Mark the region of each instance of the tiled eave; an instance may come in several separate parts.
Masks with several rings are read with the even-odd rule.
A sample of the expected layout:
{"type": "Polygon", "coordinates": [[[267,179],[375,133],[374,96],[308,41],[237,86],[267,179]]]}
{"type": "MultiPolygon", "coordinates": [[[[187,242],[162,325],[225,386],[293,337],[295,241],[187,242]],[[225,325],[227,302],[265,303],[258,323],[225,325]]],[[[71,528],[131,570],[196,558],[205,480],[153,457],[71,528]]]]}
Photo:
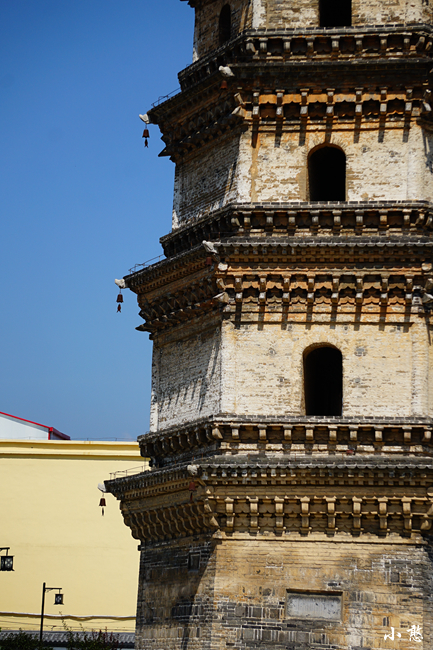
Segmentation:
{"type": "Polygon", "coordinates": [[[292,457],[286,456],[283,460],[260,456],[228,456],[202,460],[165,469],[155,469],[131,476],[105,481],[105,488],[118,499],[129,498],[140,498],[140,491],[170,483],[176,482],[181,487],[194,476],[198,482],[212,482],[212,476],[215,480],[227,477],[227,481],[250,478],[255,479],[259,471],[259,478],[270,482],[276,478],[285,479],[287,475],[295,476],[307,471],[311,472],[324,470],[327,477],[332,477],[339,473],[356,473],[369,470],[393,475],[396,471],[404,474],[409,481],[413,472],[419,476],[424,472],[427,483],[431,484],[433,480],[433,459],[429,457],[420,458],[403,455],[388,457],[369,456],[357,457],[343,455],[326,458],[300,454],[292,457]]]}
{"type": "Polygon", "coordinates": [[[395,25],[358,26],[338,28],[308,27],[292,29],[271,29],[247,30],[215,50],[203,56],[178,74],[182,90],[194,86],[211,74],[218,71],[219,65],[229,65],[238,62],[280,60],[294,62],[306,62],[325,56],[325,50],[329,49],[334,58],[346,60],[356,56],[362,59],[367,57],[371,60],[407,57],[408,58],[427,58],[431,56],[431,41],[433,30],[429,24],[395,25]],[[388,47],[388,39],[400,36],[402,43],[401,49],[388,47]],[[356,47],[351,52],[354,42],[356,47]]]}
{"type": "Polygon", "coordinates": [[[283,201],[278,202],[244,203],[233,203],[195,219],[181,223],[180,227],[160,239],[165,254],[169,257],[192,248],[205,240],[213,240],[225,237],[265,234],[267,238],[271,235],[304,237],[308,235],[367,235],[375,234],[387,238],[391,232],[393,235],[432,236],[432,204],[427,201],[377,201],[321,202],[283,201]]]}

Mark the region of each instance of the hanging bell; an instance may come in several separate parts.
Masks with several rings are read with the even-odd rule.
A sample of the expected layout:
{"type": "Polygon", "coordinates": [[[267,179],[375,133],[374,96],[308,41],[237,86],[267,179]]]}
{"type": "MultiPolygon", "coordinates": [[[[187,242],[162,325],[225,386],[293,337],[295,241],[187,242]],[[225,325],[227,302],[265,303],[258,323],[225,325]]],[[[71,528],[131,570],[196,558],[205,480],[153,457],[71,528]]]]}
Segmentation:
{"type": "Polygon", "coordinates": [[[101,497],[99,505],[102,509],[102,516],[104,516],[104,508],[106,505],[106,501],[104,497],[101,497]]]}
{"type": "Polygon", "coordinates": [[[228,85],[227,86],[227,82],[226,80],[222,80],[220,88],[222,89],[220,90],[227,89],[228,85]]]}
{"type": "Polygon", "coordinates": [[[196,485],[194,481],[191,481],[189,484],[190,498],[190,502],[194,501],[193,500],[193,493],[196,489],[196,485]]]}
{"type": "Polygon", "coordinates": [[[144,128],[142,137],[144,138],[148,138],[150,137],[148,128],[146,128],[148,127],[144,128]]]}
{"type": "Polygon", "coordinates": [[[120,291],[117,297],[116,302],[118,303],[117,312],[117,313],[121,312],[121,303],[123,303],[123,296],[121,292],[122,291],[120,291]]]}
{"type": "Polygon", "coordinates": [[[116,300],[117,303],[123,303],[123,295],[120,293],[119,293],[116,300]]]}

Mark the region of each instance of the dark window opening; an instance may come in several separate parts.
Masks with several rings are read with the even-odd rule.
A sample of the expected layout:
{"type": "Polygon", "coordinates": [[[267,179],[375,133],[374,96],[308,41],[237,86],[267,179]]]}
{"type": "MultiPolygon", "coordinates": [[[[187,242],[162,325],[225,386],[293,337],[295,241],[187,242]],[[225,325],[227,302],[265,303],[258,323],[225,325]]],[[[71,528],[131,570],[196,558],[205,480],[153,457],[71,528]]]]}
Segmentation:
{"type": "Polygon", "coordinates": [[[337,147],[325,146],[314,151],[309,157],[308,164],[309,186],[309,199],[312,201],[346,201],[346,157],[343,151],[337,147]]]}
{"type": "Polygon", "coordinates": [[[314,349],[305,355],[304,360],[304,386],[306,415],[331,416],[342,416],[342,354],[338,349],[325,346],[314,349]]]}
{"type": "Polygon", "coordinates": [[[231,35],[231,12],[230,5],[226,4],[222,8],[219,19],[219,45],[223,44],[230,39],[231,35]]]}
{"type": "Polygon", "coordinates": [[[320,27],[347,27],[352,25],[352,13],[351,0],[320,0],[319,6],[320,18],[320,27]]]}
{"type": "Polygon", "coordinates": [[[198,553],[192,553],[190,552],[188,556],[188,571],[198,571],[200,567],[200,554],[198,553]]]}

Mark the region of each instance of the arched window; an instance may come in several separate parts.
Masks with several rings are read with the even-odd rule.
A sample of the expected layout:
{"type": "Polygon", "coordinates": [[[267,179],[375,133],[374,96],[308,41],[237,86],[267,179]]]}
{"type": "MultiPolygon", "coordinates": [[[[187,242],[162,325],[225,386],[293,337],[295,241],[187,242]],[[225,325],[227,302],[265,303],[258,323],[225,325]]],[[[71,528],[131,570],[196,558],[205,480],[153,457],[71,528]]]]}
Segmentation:
{"type": "Polygon", "coordinates": [[[352,13],[351,0],[319,0],[320,26],[323,27],[346,27],[352,25],[352,13]]]}
{"type": "Polygon", "coordinates": [[[304,353],[304,391],[306,415],[333,416],[342,416],[342,353],[336,348],[327,345],[318,347],[304,353]]]}
{"type": "Polygon", "coordinates": [[[340,148],[333,146],[324,146],[314,150],[309,156],[308,163],[309,189],[309,197],[310,201],[346,201],[346,157],[344,153],[340,148]]]}
{"type": "Polygon", "coordinates": [[[230,5],[226,3],[222,8],[219,19],[219,45],[223,45],[226,41],[230,40],[231,34],[231,12],[230,5]]]}

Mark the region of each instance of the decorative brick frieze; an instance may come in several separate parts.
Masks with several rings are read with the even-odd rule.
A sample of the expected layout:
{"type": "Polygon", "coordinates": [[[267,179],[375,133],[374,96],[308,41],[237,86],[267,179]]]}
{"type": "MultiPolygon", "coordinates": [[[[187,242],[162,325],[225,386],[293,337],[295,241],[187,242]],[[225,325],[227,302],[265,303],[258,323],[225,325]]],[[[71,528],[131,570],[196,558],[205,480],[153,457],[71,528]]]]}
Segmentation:
{"type": "Polygon", "coordinates": [[[307,202],[246,204],[238,204],[230,205],[194,221],[189,222],[160,239],[166,256],[171,257],[200,244],[204,240],[212,241],[235,236],[266,235],[304,237],[310,235],[349,236],[431,236],[433,223],[431,204],[425,201],[385,202],[344,202],[328,203],[318,202],[313,205],[307,202]]]}
{"type": "Polygon", "coordinates": [[[154,477],[143,475],[121,479],[108,483],[109,490],[129,504],[121,508],[125,522],[131,529],[134,537],[141,540],[174,539],[217,529],[225,533],[249,534],[253,533],[309,535],[315,533],[332,534],[408,535],[430,533],[433,519],[433,494],[429,488],[433,479],[433,466],[430,460],[400,457],[380,459],[376,458],[320,459],[295,454],[291,458],[276,462],[247,456],[239,459],[226,457],[218,463],[209,459],[181,468],[156,471],[154,477]]]}
{"type": "Polygon", "coordinates": [[[173,97],[169,106],[162,105],[150,111],[149,116],[153,122],[158,124],[163,134],[162,138],[166,145],[159,156],[170,156],[175,163],[182,162],[204,146],[208,148],[229,135],[236,138],[241,133],[252,129],[254,139],[260,133],[274,134],[305,129],[308,125],[359,129],[375,127],[382,130],[399,129],[407,133],[410,125],[421,120],[430,128],[432,119],[431,93],[427,68],[421,72],[417,67],[417,76],[400,64],[396,64],[395,71],[386,70],[393,78],[393,84],[381,89],[377,87],[384,83],[384,70],[360,66],[356,71],[356,78],[352,83],[360,90],[341,88],[339,80],[348,71],[340,69],[325,71],[294,67],[292,74],[297,84],[283,92],[278,89],[279,79],[285,72],[276,67],[272,71],[273,76],[268,79],[268,71],[260,80],[260,86],[267,90],[254,90],[256,83],[249,68],[235,64],[236,80],[221,96],[218,78],[206,80],[206,88],[185,105],[177,106],[173,97]],[[325,79],[321,86],[312,86],[310,79],[321,75],[325,79]],[[203,94],[208,100],[203,103],[203,94]],[[340,88],[336,94],[334,86],[340,88]]]}
{"type": "Polygon", "coordinates": [[[433,424],[430,419],[390,418],[367,419],[361,418],[332,418],[300,417],[262,418],[252,417],[239,419],[235,416],[218,416],[187,424],[182,427],[175,427],[138,437],[142,456],[152,459],[154,466],[169,466],[173,463],[191,461],[202,456],[234,455],[267,453],[278,459],[288,454],[301,454],[307,451],[326,457],[354,455],[362,458],[371,453],[395,456],[404,451],[412,456],[421,455],[433,445],[431,435],[433,424]]]}
{"type": "Polygon", "coordinates": [[[193,86],[213,73],[217,73],[219,66],[249,61],[266,62],[306,60],[344,60],[348,59],[376,61],[382,59],[406,58],[410,59],[431,58],[433,37],[431,25],[403,26],[383,26],[377,27],[358,28],[360,27],[325,29],[317,28],[274,30],[249,30],[203,57],[179,73],[179,80],[183,91],[193,86]]]}
{"type": "Polygon", "coordinates": [[[386,236],[316,236],[230,237],[212,244],[212,253],[206,252],[206,245],[195,247],[189,255],[181,254],[125,278],[128,287],[139,295],[140,315],[146,322],[137,329],[155,334],[208,315],[227,318],[231,314],[249,318],[248,314],[258,313],[264,308],[281,321],[286,320],[290,314],[305,311],[306,306],[324,311],[357,312],[361,309],[366,313],[407,314],[408,309],[415,314],[424,314],[426,309],[422,297],[431,282],[431,273],[423,263],[433,254],[433,240],[426,235],[394,234],[386,236]],[[379,273],[373,266],[382,261],[382,268],[379,273]],[[346,261],[349,254],[351,259],[349,268],[346,261]],[[268,271],[263,271],[264,260],[268,271]]]}

